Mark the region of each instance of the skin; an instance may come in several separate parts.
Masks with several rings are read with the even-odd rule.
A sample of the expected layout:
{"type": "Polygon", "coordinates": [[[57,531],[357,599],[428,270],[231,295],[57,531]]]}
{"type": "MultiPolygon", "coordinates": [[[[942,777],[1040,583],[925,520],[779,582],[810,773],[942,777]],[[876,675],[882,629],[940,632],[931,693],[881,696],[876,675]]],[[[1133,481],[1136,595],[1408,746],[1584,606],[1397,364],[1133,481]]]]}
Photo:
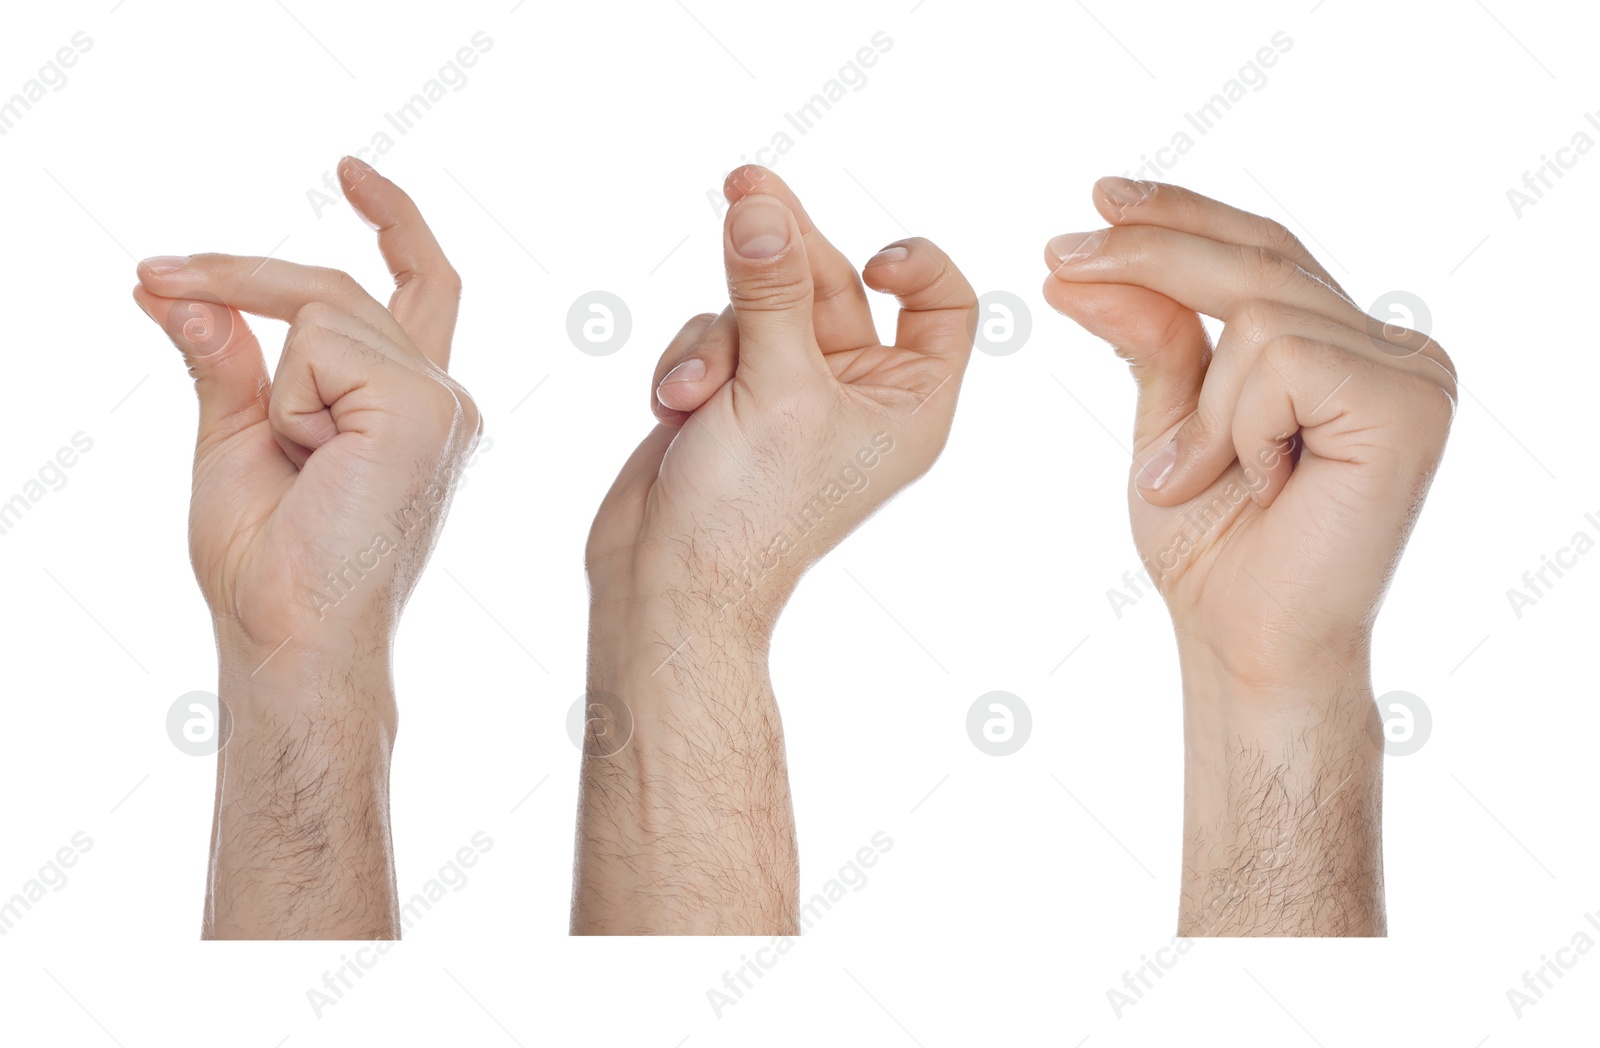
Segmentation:
{"type": "Polygon", "coordinates": [[[815,227],[793,193],[775,174],[752,165],[729,175],[723,246],[731,307],[720,316],[698,315],[686,324],[661,357],[651,388],[657,425],[627,461],[594,520],[585,557],[590,580],[589,731],[583,764],[572,925],[573,933],[797,933],[798,862],[780,719],[766,665],[774,623],[804,571],[885,501],[928,469],[947,439],[976,321],[976,296],[942,251],[922,238],[893,243],[858,271],[815,227]],[[864,286],[896,296],[902,306],[894,345],[882,345],[871,321],[864,286]]]}
{"type": "Polygon", "coordinates": [[[446,374],[461,285],[413,202],[400,188],[359,161],[346,157],[338,167],[343,190],[356,212],[374,228],[397,287],[386,309],[343,272],[263,259],[214,254],[146,259],[133,297],[182,352],[201,402],[189,528],[192,564],[213,618],[219,653],[219,695],[231,718],[231,734],[219,752],[215,816],[202,936],[209,938],[398,938],[400,930],[389,819],[388,763],[398,722],[390,658],[401,613],[439,533],[459,471],[482,430],[472,398],[446,374]],[[260,346],[241,314],[286,320],[291,327],[275,373],[269,378],[260,346]]]}
{"type": "Polygon", "coordinates": [[[1173,186],[1108,177],[1095,185],[1094,202],[1109,229],[1058,236],[1046,248],[1045,296],[1052,306],[1111,343],[1131,367],[1139,392],[1127,497],[1136,545],[1173,618],[1183,675],[1185,743],[1184,866],[1178,923],[1181,935],[1383,935],[1386,929],[1381,850],[1381,730],[1373,700],[1369,655],[1375,617],[1443,452],[1456,400],[1455,367],[1436,341],[1367,316],[1283,226],[1173,186]],[[1201,313],[1225,323],[1214,351],[1200,322],[1201,313]]]}

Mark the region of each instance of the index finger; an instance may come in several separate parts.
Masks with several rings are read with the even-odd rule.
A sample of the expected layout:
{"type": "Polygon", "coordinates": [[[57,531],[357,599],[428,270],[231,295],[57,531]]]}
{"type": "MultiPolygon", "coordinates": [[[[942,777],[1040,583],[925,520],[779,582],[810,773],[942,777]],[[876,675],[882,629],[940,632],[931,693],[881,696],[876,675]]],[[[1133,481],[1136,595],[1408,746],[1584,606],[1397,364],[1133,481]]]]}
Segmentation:
{"type": "Polygon", "coordinates": [[[1257,245],[1226,243],[1156,225],[1122,225],[1090,234],[1066,234],[1051,241],[1046,252],[1055,277],[1071,283],[1084,282],[1133,284],[1155,290],[1197,312],[1228,322],[1241,304],[1262,299],[1277,301],[1365,330],[1370,319],[1334,288],[1290,259],[1257,245]]]}
{"type": "Polygon", "coordinates": [[[191,256],[162,256],[145,259],[137,265],[137,276],[145,289],[158,297],[220,302],[246,313],[291,322],[304,307],[317,302],[333,305],[367,322],[411,353],[409,339],[394,317],[349,275],[336,269],[303,265],[266,257],[205,253],[191,256]]]}
{"type": "Polygon", "coordinates": [[[348,155],[339,163],[339,177],[347,199],[360,216],[376,229],[381,253],[395,281],[396,288],[388,308],[423,354],[442,369],[448,366],[462,287],[461,281],[411,197],[390,180],[359,159],[348,155]]]}
{"type": "Polygon", "coordinates": [[[1239,209],[1180,186],[1108,176],[1095,183],[1093,202],[1102,215],[1114,224],[1148,224],[1162,226],[1217,241],[1259,247],[1282,255],[1317,277],[1347,299],[1348,295],[1294,234],[1279,222],[1239,209]]]}

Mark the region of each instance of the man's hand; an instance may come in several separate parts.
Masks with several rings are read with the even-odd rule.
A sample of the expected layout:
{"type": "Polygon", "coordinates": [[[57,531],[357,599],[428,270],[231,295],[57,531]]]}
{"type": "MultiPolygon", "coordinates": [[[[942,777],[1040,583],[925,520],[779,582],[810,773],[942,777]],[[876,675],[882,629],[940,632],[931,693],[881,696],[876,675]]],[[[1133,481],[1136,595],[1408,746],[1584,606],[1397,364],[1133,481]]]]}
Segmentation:
{"type": "Polygon", "coordinates": [[[204,935],[220,937],[391,938],[399,933],[388,819],[388,763],[397,720],[389,660],[400,615],[434,544],[460,468],[482,429],[472,398],[446,374],[460,283],[410,197],[368,166],[347,157],[338,168],[347,199],[374,228],[397,287],[387,309],[346,274],[269,259],[210,254],[141,262],[134,297],[184,354],[201,402],[189,529],[192,563],[213,617],[221,661],[220,695],[232,716],[232,736],[219,755],[218,797],[204,935]],[[287,340],[273,378],[240,311],[290,322],[287,340]]]}
{"type": "Polygon", "coordinates": [[[678,333],[658,364],[651,399],[660,423],[629,459],[597,514],[586,553],[591,586],[590,731],[585,758],[573,931],[792,933],[796,928],[797,862],[780,724],[765,667],[772,625],[804,570],[935,460],[947,437],[976,322],[975,293],[943,252],[921,238],[897,242],[870,259],[861,274],[817,230],[790,189],[768,170],[745,166],[728,177],[724,251],[731,305],[720,317],[696,316],[678,333]],[[902,305],[895,345],[879,343],[862,283],[897,297],[902,305]]]}
{"type": "Polygon", "coordinates": [[[1181,934],[1382,934],[1385,927],[1381,867],[1381,740],[1371,693],[1369,649],[1373,622],[1442,453],[1457,395],[1453,364],[1438,344],[1423,334],[1386,325],[1364,313],[1292,235],[1280,225],[1175,187],[1108,177],[1097,185],[1094,200],[1111,229],[1054,238],[1047,249],[1046,299],[1113,346],[1130,364],[1140,389],[1128,490],[1133,533],[1146,569],[1168,603],[1178,637],[1185,689],[1186,774],[1185,867],[1180,918],[1181,934]],[[1214,353],[1199,314],[1225,324],[1214,353]]]}

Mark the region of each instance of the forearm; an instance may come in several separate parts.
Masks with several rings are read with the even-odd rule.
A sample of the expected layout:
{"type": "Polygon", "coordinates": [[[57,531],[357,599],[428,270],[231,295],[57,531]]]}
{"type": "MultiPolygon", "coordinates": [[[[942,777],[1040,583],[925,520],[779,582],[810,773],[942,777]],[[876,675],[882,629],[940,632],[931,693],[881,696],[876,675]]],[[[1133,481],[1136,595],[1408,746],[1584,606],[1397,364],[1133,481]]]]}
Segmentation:
{"type": "Polygon", "coordinates": [[[768,676],[765,638],[708,618],[690,627],[679,614],[661,615],[639,605],[614,603],[592,608],[589,669],[589,713],[583,763],[572,930],[576,934],[793,934],[797,931],[798,861],[780,718],[768,676]]]}
{"type": "Polygon", "coordinates": [[[219,754],[216,802],[203,938],[302,939],[398,938],[397,898],[389,820],[389,766],[397,720],[386,649],[352,661],[302,657],[285,650],[262,666],[254,655],[243,660],[224,655],[219,694],[232,714],[231,736],[219,754]]]}
{"type": "Polygon", "coordinates": [[[1270,688],[1241,684],[1197,657],[1185,660],[1185,791],[1184,862],[1179,924],[1180,935],[1384,935],[1386,930],[1382,871],[1381,812],[1382,741],[1365,663],[1352,661],[1312,683],[1270,688]]]}

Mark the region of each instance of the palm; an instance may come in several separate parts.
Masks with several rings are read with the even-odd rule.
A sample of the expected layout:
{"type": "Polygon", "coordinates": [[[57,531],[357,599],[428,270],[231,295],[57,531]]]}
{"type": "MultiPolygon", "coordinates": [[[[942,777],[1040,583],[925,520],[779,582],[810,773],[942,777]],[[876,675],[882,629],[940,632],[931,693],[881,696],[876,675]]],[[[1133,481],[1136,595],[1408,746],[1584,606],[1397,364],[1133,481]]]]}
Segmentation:
{"type": "Polygon", "coordinates": [[[191,553],[201,586],[213,608],[233,612],[252,639],[272,645],[304,625],[308,616],[319,621],[310,598],[311,589],[328,594],[327,574],[341,571],[341,560],[370,545],[372,524],[363,511],[363,484],[356,463],[355,444],[363,438],[356,434],[341,434],[310,456],[299,471],[281,449],[264,417],[217,445],[203,450],[197,459],[191,515],[191,553]],[[282,596],[287,580],[300,597],[287,603],[282,596]]]}
{"type": "Polygon", "coordinates": [[[921,400],[955,372],[949,361],[893,346],[873,345],[853,349],[825,352],[825,357],[838,382],[857,395],[889,404],[899,404],[909,395],[921,400]]]}
{"type": "MultiPolygon", "coordinates": [[[[882,344],[824,353],[835,379],[798,392],[789,412],[773,412],[736,375],[719,387],[676,430],[658,426],[620,473],[607,504],[596,519],[590,540],[590,558],[626,557],[643,536],[691,534],[736,545],[752,543],[759,554],[793,532],[803,502],[837,479],[855,450],[870,444],[875,433],[891,432],[895,441],[920,446],[948,431],[955,398],[943,397],[924,411],[919,407],[957,374],[952,361],[882,344]],[[814,449],[841,443],[847,450],[835,460],[817,457],[814,449]]],[[[902,453],[886,455],[873,469],[871,484],[899,488],[926,467],[902,453]]],[[[837,538],[858,524],[877,503],[853,496],[830,513],[819,531],[837,538]]],[[[826,541],[785,556],[786,565],[799,568],[824,551],[826,541]]]]}
{"type": "MultiPolygon", "coordinates": [[[[1308,652],[1338,650],[1350,641],[1349,629],[1370,623],[1399,547],[1379,549],[1354,537],[1370,531],[1373,514],[1392,516],[1395,536],[1403,535],[1406,522],[1384,490],[1384,480],[1350,463],[1321,460],[1303,452],[1288,483],[1270,506],[1263,508],[1249,496],[1250,482],[1261,485],[1261,473],[1235,462],[1201,494],[1174,507],[1155,507],[1136,491],[1132,478],[1151,453],[1167,440],[1181,418],[1140,419],[1129,487],[1130,522],[1142,561],[1152,568],[1176,619],[1198,624],[1218,650],[1255,650],[1292,660],[1308,652]]],[[[1118,317],[1114,340],[1123,356],[1149,358],[1172,329],[1177,316],[1191,312],[1165,296],[1145,288],[1103,284],[1094,289],[1107,313],[1118,317]]]]}
{"type": "Polygon", "coordinates": [[[1237,462],[1201,496],[1173,508],[1152,507],[1135,493],[1130,496],[1130,516],[1138,550],[1146,563],[1177,564],[1160,582],[1175,618],[1199,624],[1216,650],[1258,650],[1293,658],[1306,649],[1338,650],[1352,639],[1338,634],[1342,624],[1365,621],[1364,610],[1376,606],[1384,580],[1351,567],[1367,560],[1368,550],[1346,549],[1340,538],[1358,533],[1344,507],[1356,505],[1330,462],[1303,462],[1273,505],[1263,508],[1245,494],[1245,472],[1237,462]],[[1194,551],[1178,557],[1183,535],[1191,539],[1194,551]]]}

